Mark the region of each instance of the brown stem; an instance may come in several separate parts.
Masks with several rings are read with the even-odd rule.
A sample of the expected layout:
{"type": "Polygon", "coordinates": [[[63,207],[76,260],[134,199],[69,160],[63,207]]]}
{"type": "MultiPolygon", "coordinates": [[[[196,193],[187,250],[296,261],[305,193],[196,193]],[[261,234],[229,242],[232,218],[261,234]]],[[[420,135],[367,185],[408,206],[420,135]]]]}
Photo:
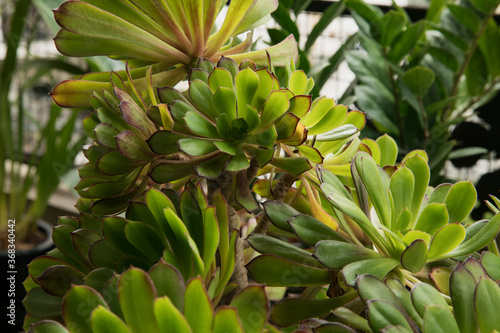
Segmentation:
{"type": "Polygon", "coordinates": [[[250,165],[248,169],[246,170],[247,174],[247,179],[250,184],[253,180],[254,180],[257,175],[260,168],[259,164],[255,158],[252,158],[250,162],[250,165]]]}
{"type": "MultiPolygon", "coordinates": [[[[297,177],[288,173],[283,175],[273,189],[274,200],[283,201],[288,191],[297,179],[297,177]]],[[[265,234],[270,226],[270,221],[266,214],[263,214],[257,225],[252,232],[256,234],[265,234]]]]}

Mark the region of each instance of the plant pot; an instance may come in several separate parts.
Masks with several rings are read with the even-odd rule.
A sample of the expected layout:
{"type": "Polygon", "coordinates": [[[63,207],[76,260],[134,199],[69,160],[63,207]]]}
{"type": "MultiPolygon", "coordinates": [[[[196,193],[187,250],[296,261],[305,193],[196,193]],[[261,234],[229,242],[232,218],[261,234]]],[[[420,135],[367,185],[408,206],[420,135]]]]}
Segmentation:
{"type": "Polygon", "coordinates": [[[0,256],[2,260],[2,264],[1,268],[6,274],[4,282],[5,287],[1,290],[8,296],[3,298],[2,304],[2,308],[7,310],[6,317],[2,318],[3,322],[1,326],[7,329],[2,332],[21,332],[26,312],[22,304],[22,301],[26,295],[23,283],[28,276],[28,270],[27,265],[34,259],[39,256],[44,254],[53,247],[52,236],[52,225],[40,219],[37,224],[40,231],[46,235],[45,239],[29,250],[15,250],[15,257],[9,257],[9,253],[4,251],[0,252],[0,256]],[[15,260],[15,262],[9,261],[10,260],[15,260]],[[10,266],[12,264],[15,266],[10,266]]]}

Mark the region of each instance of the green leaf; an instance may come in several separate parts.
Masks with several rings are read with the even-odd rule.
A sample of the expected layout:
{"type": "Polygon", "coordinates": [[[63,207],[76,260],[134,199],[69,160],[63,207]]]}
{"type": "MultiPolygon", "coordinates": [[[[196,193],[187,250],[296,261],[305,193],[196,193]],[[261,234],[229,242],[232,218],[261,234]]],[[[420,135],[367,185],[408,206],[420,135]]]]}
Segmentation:
{"type": "Polygon", "coordinates": [[[471,253],[480,249],[490,243],[494,238],[500,229],[500,214],[496,214],[491,220],[487,222],[485,226],[473,236],[465,241],[461,244],[453,251],[448,255],[457,256],[462,256],[471,253]]]}
{"type": "Polygon", "coordinates": [[[481,20],[476,13],[476,12],[462,5],[458,5],[449,3],[447,6],[454,18],[458,21],[464,26],[472,32],[475,33],[478,31],[481,25],[481,20]]]}
{"type": "Polygon", "coordinates": [[[320,98],[315,100],[314,100],[313,104],[309,113],[302,118],[301,122],[306,128],[310,128],[319,123],[331,108],[335,106],[333,99],[327,98],[320,98]]]}
{"type": "Polygon", "coordinates": [[[407,19],[405,15],[400,11],[391,10],[381,18],[375,22],[370,22],[372,25],[372,29],[373,37],[380,42],[381,45],[386,47],[390,46],[396,37],[402,32],[405,27],[407,23],[407,19]],[[378,31],[376,30],[378,27],[378,31]]]}
{"type": "Polygon", "coordinates": [[[294,95],[304,95],[306,91],[307,85],[307,80],[308,80],[306,75],[303,70],[298,70],[293,72],[289,79],[289,83],[288,88],[294,95]]]}
{"type": "Polygon", "coordinates": [[[34,333],[68,333],[70,332],[59,323],[55,321],[49,320],[43,320],[32,325],[30,328],[29,332],[34,333]]]}
{"type": "Polygon", "coordinates": [[[317,267],[322,268],[322,265],[308,252],[293,245],[270,236],[258,234],[251,234],[247,239],[250,245],[257,251],[263,254],[270,254],[287,259],[294,262],[317,267]]]}
{"type": "Polygon", "coordinates": [[[468,270],[474,277],[476,281],[478,281],[482,278],[486,278],[488,277],[484,267],[480,264],[481,263],[472,257],[469,257],[463,262],[464,268],[468,270]]]}
{"type": "Polygon", "coordinates": [[[496,0],[471,0],[471,2],[475,8],[476,8],[486,13],[496,8],[499,4],[500,3],[496,0]]]}
{"type": "Polygon", "coordinates": [[[184,299],[185,285],[183,277],[175,267],[161,259],[160,261],[151,268],[148,273],[155,286],[158,297],[162,297],[167,296],[171,303],[180,311],[184,308],[184,299]]]}
{"type": "Polygon", "coordinates": [[[38,283],[44,290],[52,295],[57,296],[63,297],[73,284],[78,285],[84,284],[83,283],[84,274],[81,272],[71,267],[63,265],[56,265],[46,269],[42,274],[37,277],[38,283]]]}
{"type": "Polygon", "coordinates": [[[262,255],[255,258],[246,265],[247,269],[254,280],[258,283],[264,283],[268,286],[312,286],[326,284],[330,282],[330,276],[327,270],[298,263],[273,255],[262,255]]]}
{"type": "Polygon", "coordinates": [[[459,333],[461,332],[449,308],[437,305],[430,305],[425,308],[423,330],[427,332],[446,333],[459,333]]]}
{"type": "Polygon", "coordinates": [[[356,281],[356,287],[358,291],[360,298],[366,303],[372,300],[378,300],[383,301],[402,311],[404,310],[403,306],[398,299],[391,289],[380,280],[370,275],[359,275],[356,281]]]}
{"type": "Polygon", "coordinates": [[[108,152],[101,156],[97,162],[97,169],[106,175],[119,175],[131,172],[143,163],[139,161],[133,161],[122,155],[119,151],[114,150],[108,152]]]}
{"type": "Polygon", "coordinates": [[[331,228],[322,222],[312,216],[303,214],[299,214],[288,220],[288,222],[291,226],[294,232],[302,242],[314,246],[320,241],[325,240],[333,240],[345,242],[347,241],[331,228]]]}
{"type": "Polygon", "coordinates": [[[436,289],[432,286],[428,284],[424,283],[416,283],[411,292],[412,299],[414,306],[421,318],[424,318],[424,314],[426,307],[431,306],[440,306],[445,308],[449,307],[446,301],[436,289]]]}
{"type": "Polygon", "coordinates": [[[199,278],[193,278],[187,285],[185,296],[185,307],[184,309],[185,317],[192,329],[192,333],[202,333],[211,332],[214,316],[211,304],[208,296],[203,287],[202,280],[199,278]]]}
{"type": "Polygon", "coordinates": [[[341,269],[345,266],[351,263],[363,260],[381,258],[382,256],[378,253],[367,248],[346,242],[331,240],[325,240],[319,242],[316,246],[314,255],[322,264],[331,269],[341,269]]]}
{"type": "Polygon", "coordinates": [[[63,302],[62,316],[70,332],[87,332],[92,333],[91,320],[90,315],[94,309],[100,306],[107,308],[107,304],[100,294],[91,288],[86,286],[73,286],[64,297],[63,302]],[[85,304],[87,313],[82,314],[79,305],[85,304]]]}
{"type": "Polygon", "coordinates": [[[476,285],[476,281],[473,276],[463,265],[459,263],[450,276],[449,284],[450,288],[449,288],[455,319],[461,332],[468,333],[477,332],[477,322],[474,310],[474,296],[476,285]]]}
{"type": "Polygon", "coordinates": [[[368,314],[368,319],[371,327],[374,332],[381,332],[385,328],[390,325],[400,325],[407,329],[407,330],[411,330],[411,327],[403,314],[400,310],[396,308],[392,305],[384,301],[378,300],[371,300],[367,302],[368,314]]]}
{"type": "Polygon", "coordinates": [[[335,3],[330,4],[322,14],[320,19],[313,28],[308,35],[306,43],[304,47],[304,52],[308,52],[314,43],[317,39],[324,31],[330,24],[334,19],[341,15],[345,8],[345,4],[343,0],[335,3]]]}
{"type": "Polygon", "coordinates": [[[209,86],[214,94],[215,94],[218,89],[222,87],[227,88],[229,88],[232,92],[233,86],[233,79],[229,70],[220,67],[216,67],[210,74],[208,81],[209,86]]]}
{"type": "Polygon", "coordinates": [[[435,78],[434,72],[430,69],[426,67],[420,66],[415,66],[404,73],[403,77],[403,81],[413,93],[419,97],[421,97],[425,95],[434,82],[435,78]]]}
{"type": "Polygon", "coordinates": [[[381,158],[378,164],[382,167],[389,165],[395,165],[398,153],[398,148],[395,140],[390,136],[385,134],[376,139],[376,142],[380,148],[381,152],[381,158]]]}
{"type": "Polygon", "coordinates": [[[486,271],[490,277],[492,279],[496,281],[500,280],[500,256],[494,254],[494,253],[487,251],[486,251],[482,253],[481,258],[481,263],[486,271]]]}
{"type": "Polygon", "coordinates": [[[204,213],[203,223],[204,239],[204,245],[202,249],[202,257],[205,269],[205,275],[209,273],[210,267],[212,263],[216,260],[216,254],[219,242],[219,230],[215,207],[211,206],[206,209],[204,213]]]}
{"type": "Polygon", "coordinates": [[[494,281],[487,279],[481,279],[478,284],[475,291],[474,307],[477,318],[478,325],[481,332],[489,332],[500,331],[500,319],[497,314],[497,311],[500,305],[500,288],[494,281]]]}
{"type": "Polygon", "coordinates": [[[486,59],[483,53],[480,48],[476,48],[473,53],[468,65],[465,70],[466,84],[469,95],[478,95],[482,93],[488,80],[489,76],[486,59]]]}
{"type": "Polygon", "coordinates": [[[261,118],[261,124],[257,130],[260,131],[266,128],[272,124],[288,110],[290,106],[286,91],[279,90],[277,91],[273,91],[269,96],[266,102],[262,111],[261,118]]]}
{"type": "Polygon", "coordinates": [[[251,104],[260,82],[259,77],[251,68],[246,68],[236,74],[235,79],[236,93],[238,109],[237,118],[245,117],[244,116],[246,109],[246,105],[251,104]]]}
{"type": "Polygon", "coordinates": [[[418,155],[414,155],[405,160],[404,165],[413,173],[415,180],[415,187],[413,193],[413,197],[411,205],[410,211],[412,215],[412,222],[414,222],[418,215],[422,201],[424,197],[427,187],[429,183],[430,176],[430,172],[429,167],[426,161],[422,157],[418,155]]]}
{"type": "Polygon", "coordinates": [[[220,114],[219,110],[217,110],[212,101],[213,97],[212,92],[206,83],[200,80],[195,80],[190,82],[189,87],[189,95],[191,100],[198,110],[202,111],[206,117],[210,117],[212,121],[217,118],[220,114]]]}
{"type": "Polygon", "coordinates": [[[339,323],[326,323],[328,324],[323,324],[314,328],[314,332],[317,333],[355,333],[355,331],[347,326],[344,325],[339,323]]]}
{"type": "Polygon", "coordinates": [[[305,319],[323,317],[327,316],[330,312],[330,311],[346,304],[358,297],[356,292],[351,292],[341,296],[325,299],[306,299],[302,298],[296,299],[286,299],[279,302],[272,308],[270,316],[273,322],[280,326],[286,327],[296,324],[305,319]]]}
{"type": "Polygon", "coordinates": [[[443,258],[448,257],[448,253],[457,248],[457,246],[461,244],[465,237],[465,228],[461,224],[455,223],[457,224],[449,224],[443,227],[436,232],[432,239],[429,247],[428,258],[435,260],[443,258]]]}
{"type": "Polygon", "coordinates": [[[162,297],[156,299],[154,305],[154,310],[155,316],[161,333],[165,333],[169,332],[174,333],[191,333],[192,331],[188,323],[180,311],[171,301],[168,297],[162,297]]]}
{"type": "Polygon", "coordinates": [[[224,333],[228,332],[241,333],[245,333],[238,317],[237,310],[233,308],[222,306],[218,310],[215,316],[214,321],[213,333],[224,333]]]}
{"type": "Polygon", "coordinates": [[[434,283],[439,291],[444,294],[449,295],[450,295],[450,287],[449,289],[450,277],[452,273],[452,272],[449,268],[443,267],[434,267],[431,271],[429,275],[430,278],[434,283]]]}
{"type": "Polygon", "coordinates": [[[126,323],[133,332],[154,332],[158,331],[158,326],[154,314],[154,299],[157,297],[155,288],[151,279],[144,271],[136,268],[130,268],[122,274],[119,280],[118,289],[119,301],[126,323]]]}
{"type": "Polygon", "coordinates": [[[342,272],[345,278],[346,284],[353,286],[355,285],[357,275],[372,275],[377,278],[381,279],[388,273],[393,269],[400,264],[399,261],[392,258],[377,258],[375,259],[368,259],[354,262],[345,266],[342,270],[342,272]]]}
{"type": "MultiPolygon", "coordinates": [[[[394,172],[390,180],[390,190],[394,205],[393,212],[393,219],[398,218],[402,214],[405,209],[409,209],[411,206],[411,202],[413,195],[414,185],[414,181],[413,173],[407,168],[404,166],[394,172]]],[[[393,227],[392,230],[398,231],[400,230],[393,227]]]]}
{"type": "Polygon", "coordinates": [[[176,133],[169,131],[156,131],[147,141],[148,145],[154,153],[161,155],[167,155],[176,153],[179,151],[178,146],[178,141],[186,136],[176,133]]]}
{"type": "Polygon", "coordinates": [[[299,175],[313,168],[312,167],[308,159],[304,157],[273,157],[270,163],[271,164],[286,171],[287,172],[293,175],[299,175]]]}
{"type": "Polygon", "coordinates": [[[423,323],[422,319],[419,315],[414,306],[412,301],[410,291],[402,284],[400,280],[392,278],[385,281],[386,284],[391,290],[403,306],[410,318],[416,323],[418,327],[422,327],[423,323]]]}
{"type": "Polygon", "coordinates": [[[125,234],[125,228],[127,224],[127,220],[117,217],[109,217],[104,219],[103,220],[102,225],[103,235],[105,240],[113,247],[119,251],[127,255],[136,256],[141,255],[141,252],[128,241],[125,234]]]}
{"type": "Polygon", "coordinates": [[[413,273],[419,272],[424,266],[426,262],[427,258],[427,243],[423,240],[419,239],[411,243],[403,252],[401,256],[401,264],[404,268],[413,273]]]}
{"type": "Polygon", "coordinates": [[[457,183],[452,186],[447,195],[444,203],[446,204],[450,218],[450,223],[458,222],[462,222],[469,214],[474,206],[476,202],[477,194],[475,188],[471,182],[466,181],[462,181],[457,183]]]}
{"type": "Polygon", "coordinates": [[[51,295],[46,292],[40,287],[36,287],[28,291],[26,296],[22,302],[28,314],[34,317],[43,318],[47,318],[56,317],[61,315],[62,303],[62,299],[63,298],[51,295]]]}
{"type": "Polygon", "coordinates": [[[295,216],[300,213],[292,207],[283,202],[273,200],[269,200],[263,203],[265,212],[272,224],[281,229],[289,232],[293,232],[292,227],[287,222],[295,216]]]}
{"type": "Polygon", "coordinates": [[[264,286],[257,285],[247,287],[234,296],[230,304],[231,307],[236,307],[240,319],[245,333],[260,333],[266,324],[267,322],[267,315],[269,308],[268,300],[266,295],[264,286]]]}
{"type": "Polygon", "coordinates": [[[226,169],[230,171],[239,171],[247,168],[250,166],[250,162],[249,162],[247,157],[243,150],[240,145],[240,148],[239,146],[235,155],[231,157],[230,162],[227,164],[226,169]]]}
{"type": "Polygon", "coordinates": [[[91,319],[91,324],[93,333],[98,333],[115,332],[132,333],[132,332],[123,321],[122,319],[108,309],[100,305],[92,312],[91,319]]]}
{"type": "Polygon", "coordinates": [[[184,118],[189,129],[194,133],[207,138],[220,138],[218,133],[215,125],[197,112],[193,111],[188,111],[184,118]]]}
{"type": "Polygon", "coordinates": [[[420,215],[414,228],[416,230],[420,230],[430,235],[434,235],[438,230],[448,224],[449,218],[448,211],[446,205],[437,203],[432,203],[425,206],[420,215]]]}
{"type": "Polygon", "coordinates": [[[320,122],[308,129],[308,135],[318,135],[325,134],[334,130],[339,126],[345,123],[348,112],[347,106],[341,105],[337,105],[332,107],[321,120],[320,122]]]}
{"type": "Polygon", "coordinates": [[[141,222],[137,222],[129,221],[126,226],[124,231],[128,241],[143,253],[151,262],[155,262],[159,260],[165,248],[160,238],[158,234],[158,230],[156,230],[150,226],[146,224],[141,222]]]}
{"type": "Polygon", "coordinates": [[[425,30],[425,21],[419,21],[414,24],[410,26],[404,31],[395,37],[394,41],[392,43],[391,48],[387,56],[393,63],[398,63],[405,57],[418,45],[418,41],[424,32],[425,30]]]}
{"type": "MultiPolygon", "coordinates": [[[[233,121],[236,117],[237,112],[236,96],[233,90],[225,87],[221,87],[215,91],[212,99],[215,107],[220,111],[221,115],[217,119],[217,124],[218,130],[220,126],[222,129],[222,125],[219,125],[219,121],[220,117],[226,115],[229,122],[233,121]]],[[[219,135],[224,136],[223,131],[219,130],[219,135]]]]}
{"type": "Polygon", "coordinates": [[[383,171],[379,170],[379,167],[370,155],[363,153],[358,153],[356,156],[354,161],[356,169],[364,184],[381,223],[390,228],[392,223],[391,218],[391,201],[389,195],[389,179],[387,174],[383,171]]]}
{"type": "Polygon", "coordinates": [[[215,146],[213,141],[206,140],[193,138],[185,138],[178,141],[179,149],[189,155],[194,156],[198,156],[207,154],[217,150],[217,147],[215,146]]]}
{"type": "Polygon", "coordinates": [[[105,51],[87,55],[117,54],[122,55],[124,45],[129,47],[131,56],[140,50],[145,53],[142,58],[148,53],[147,60],[161,62],[171,62],[172,57],[180,62],[185,61],[189,61],[189,57],[151,34],[121,18],[108,12],[85,3],[73,2],[66,2],[55,11],[55,17],[58,24],[68,31],[72,31],[86,37],[92,37],[92,41],[99,42],[99,39],[105,39],[110,41],[109,48],[105,51]]]}

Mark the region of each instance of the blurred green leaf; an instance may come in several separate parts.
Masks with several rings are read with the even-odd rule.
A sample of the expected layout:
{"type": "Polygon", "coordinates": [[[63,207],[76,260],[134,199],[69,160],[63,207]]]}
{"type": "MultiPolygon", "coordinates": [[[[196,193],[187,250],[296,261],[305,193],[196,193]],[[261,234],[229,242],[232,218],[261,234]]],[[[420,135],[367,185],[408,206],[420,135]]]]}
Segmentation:
{"type": "Polygon", "coordinates": [[[372,250],[351,243],[332,240],[325,240],[318,243],[315,250],[314,255],[322,264],[331,269],[341,269],[351,263],[363,260],[382,258],[380,254],[372,250]]]}
{"type": "Polygon", "coordinates": [[[461,332],[450,310],[446,307],[441,306],[437,305],[429,305],[425,308],[424,319],[424,324],[423,329],[426,331],[440,333],[457,333],[461,332]]]}
{"type": "Polygon", "coordinates": [[[264,286],[253,285],[247,287],[234,296],[229,306],[234,306],[238,311],[239,318],[241,321],[245,333],[260,333],[266,324],[267,320],[267,315],[269,307],[267,296],[265,292],[264,286]]]}
{"type": "Polygon", "coordinates": [[[427,92],[429,90],[435,79],[435,75],[433,71],[426,67],[420,66],[416,66],[406,71],[403,77],[404,82],[414,94],[422,98],[427,92]]]}
{"type": "Polygon", "coordinates": [[[192,331],[188,323],[178,308],[176,308],[168,297],[162,297],[155,300],[154,307],[155,318],[158,323],[159,328],[161,332],[184,333],[191,333],[192,331]]]}
{"type": "Polygon", "coordinates": [[[202,280],[199,278],[193,278],[188,284],[186,289],[184,313],[187,321],[191,327],[193,333],[200,333],[211,332],[214,318],[212,307],[208,296],[202,285],[202,280]]]}
{"type": "Polygon", "coordinates": [[[122,320],[122,319],[108,309],[100,305],[92,312],[91,319],[91,324],[93,333],[117,332],[130,333],[132,332],[122,320]]]}
{"type": "Polygon", "coordinates": [[[481,279],[477,285],[474,297],[474,307],[479,328],[481,332],[487,332],[500,331],[500,319],[497,315],[497,310],[500,305],[500,287],[494,281],[487,279],[481,279]]]}
{"type": "Polygon", "coordinates": [[[330,276],[327,270],[295,262],[273,255],[261,255],[250,261],[246,266],[253,280],[259,283],[264,283],[268,286],[310,286],[326,284],[330,282],[330,276]]]}
{"type": "Polygon", "coordinates": [[[476,285],[476,281],[471,273],[462,266],[464,265],[458,264],[451,274],[449,283],[450,287],[449,289],[455,317],[455,319],[461,332],[467,333],[472,332],[477,332],[477,321],[474,312],[474,293],[476,285]]]}
{"type": "Polygon", "coordinates": [[[407,330],[411,330],[411,327],[406,319],[402,313],[396,308],[392,305],[384,301],[378,300],[370,300],[367,302],[368,312],[368,317],[371,328],[376,332],[380,332],[385,328],[390,325],[400,325],[407,329],[407,330]]]}
{"type": "Polygon", "coordinates": [[[107,308],[107,304],[100,294],[91,288],[84,286],[73,286],[63,298],[63,305],[62,314],[65,322],[70,332],[76,331],[93,333],[90,320],[90,315],[93,310],[99,306],[107,308]],[[83,303],[86,304],[87,313],[83,316],[78,305],[83,303]]]}
{"type": "Polygon", "coordinates": [[[331,310],[342,306],[355,299],[357,296],[357,292],[351,292],[341,296],[325,299],[285,299],[273,306],[270,317],[277,325],[286,327],[296,324],[303,320],[311,318],[323,317],[329,314],[331,310]]]}
{"type": "Polygon", "coordinates": [[[136,332],[153,332],[158,331],[158,327],[154,313],[154,299],[157,297],[154,285],[150,277],[142,270],[135,268],[130,268],[121,275],[118,287],[119,301],[123,312],[124,318],[131,331],[136,332]]]}

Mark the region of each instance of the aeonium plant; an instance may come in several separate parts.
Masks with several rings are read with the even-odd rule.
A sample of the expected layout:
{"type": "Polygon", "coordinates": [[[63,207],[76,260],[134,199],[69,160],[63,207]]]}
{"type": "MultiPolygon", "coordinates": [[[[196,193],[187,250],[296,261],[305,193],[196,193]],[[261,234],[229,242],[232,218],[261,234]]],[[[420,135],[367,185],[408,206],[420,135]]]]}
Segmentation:
{"type": "MultiPolygon", "coordinates": [[[[54,11],[56,21],[62,27],[55,39],[56,46],[61,53],[68,56],[79,57],[105,55],[117,60],[126,60],[131,68],[129,75],[125,70],[116,73],[125,81],[128,74],[143,98],[147,99],[147,83],[150,78],[155,86],[173,86],[186,77],[191,67],[202,57],[217,62],[222,55],[231,57],[239,63],[246,59],[250,59],[260,65],[266,65],[269,54],[276,65],[284,65],[285,57],[296,57],[297,53],[296,43],[292,34],[281,43],[264,50],[252,51],[252,29],[267,22],[270,18],[270,14],[278,7],[278,0],[241,0],[231,1],[220,29],[215,26],[216,19],[226,2],[222,0],[209,1],[197,0],[184,1],[170,0],[155,1],[151,0],[128,0],[124,1],[92,0],[79,1],[68,0],[54,11]],[[250,30],[243,42],[237,36],[250,30]],[[145,74],[148,70],[152,71],[150,77],[145,74]]],[[[78,107],[90,105],[90,97],[94,91],[110,90],[108,72],[86,74],[76,80],[69,80],[59,83],[50,94],[57,104],[66,107],[78,107]]],[[[126,91],[131,91],[132,82],[126,82],[126,91]]]]}

